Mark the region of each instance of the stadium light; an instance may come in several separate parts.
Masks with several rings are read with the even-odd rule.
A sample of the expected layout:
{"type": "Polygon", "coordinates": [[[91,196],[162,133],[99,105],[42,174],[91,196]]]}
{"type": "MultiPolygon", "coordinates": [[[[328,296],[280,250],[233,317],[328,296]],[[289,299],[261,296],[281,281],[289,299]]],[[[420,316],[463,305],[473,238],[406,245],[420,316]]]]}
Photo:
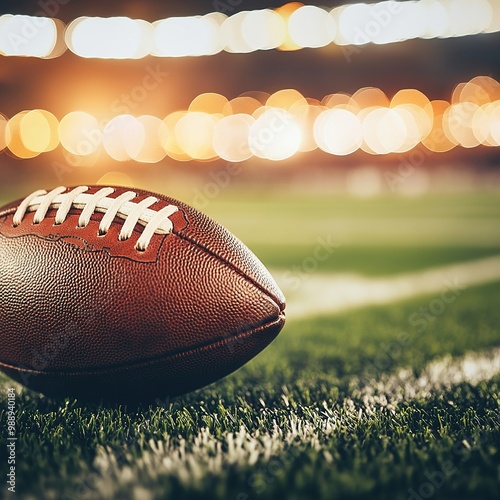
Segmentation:
{"type": "Polygon", "coordinates": [[[150,23],[144,20],[121,17],[102,18],[94,17],[82,17],[71,22],[64,32],[64,25],[60,20],[38,17],[5,15],[0,17],[0,54],[9,56],[56,57],[61,54],[66,46],[78,56],[88,58],[136,59],[152,55],[159,57],[179,57],[213,55],[222,51],[242,53],[273,49],[288,50],[325,47],[332,44],[343,45],[389,44],[416,38],[429,39],[463,36],[500,31],[500,3],[496,0],[422,0],[418,1],[385,1],[372,4],[358,3],[328,9],[291,2],[274,10],[267,9],[239,12],[229,17],[217,11],[204,16],[172,17],[150,23]]]}
{"type": "Polygon", "coordinates": [[[479,76],[456,86],[449,102],[440,100],[431,101],[417,89],[402,89],[390,99],[379,88],[369,87],[360,89],[352,95],[340,93],[325,96],[321,102],[304,96],[295,89],[283,89],[271,95],[260,92],[246,93],[230,101],[220,94],[207,93],[196,96],[186,110],[174,112],[163,118],[146,115],[135,117],[129,114],[116,116],[101,125],[94,116],[82,111],[69,112],[60,122],[49,112],[42,110],[24,111],[7,120],[0,114],[0,150],[6,147],[18,158],[28,158],[53,150],[59,143],[71,154],[84,158],[104,150],[114,160],[156,164],[167,155],[178,161],[207,161],[219,158],[234,162],[244,161],[253,156],[274,161],[284,160],[300,152],[312,151],[318,148],[329,154],[340,156],[352,154],[359,149],[373,156],[407,152],[421,144],[433,152],[446,152],[458,146],[472,148],[480,146],[500,147],[500,83],[488,76],[479,76]]]}

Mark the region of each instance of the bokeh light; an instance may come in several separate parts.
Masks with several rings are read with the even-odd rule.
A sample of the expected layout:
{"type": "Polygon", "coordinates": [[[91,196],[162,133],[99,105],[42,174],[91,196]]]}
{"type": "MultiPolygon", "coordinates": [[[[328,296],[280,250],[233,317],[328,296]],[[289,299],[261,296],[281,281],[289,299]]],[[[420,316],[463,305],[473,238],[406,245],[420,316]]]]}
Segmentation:
{"type": "Polygon", "coordinates": [[[223,43],[221,37],[221,29],[218,18],[210,15],[204,16],[180,17],[167,18],[153,23],[154,29],[154,46],[153,55],[167,57],[182,57],[191,56],[212,55],[220,52],[223,48],[223,43]]]}
{"type": "Polygon", "coordinates": [[[267,50],[276,48],[282,45],[285,40],[286,34],[286,25],[282,17],[274,11],[267,9],[259,10],[244,12],[243,20],[241,26],[241,32],[244,43],[249,47],[251,51],[262,50],[267,50]]]}
{"type": "Polygon", "coordinates": [[[6,145],[12,154],[19,158],[26,159],[35,157],[39,155],[39,152],[29,150],[23,142],[21,134],[21,124],[22,120],[30,111],[21,111],[15,115],[8,121],[5,132],[6,145]]]}
{"type": "Polygon", "coordinates": [[[389,107],[390,103],[389,99],[381,89],[374,87],[366,87],[360,89],[353,94],[349,102],[349,104],[355,108],[359,109],[363,109],[373,107],[389,107]]]}
{"type": "Polygon", "coordinates": [[[406,141],[408,132],[405,121],[396,110],[388,108],[381,107],[372,109],[367,113],[362,122],[363,138],[363,142],[368,147],[367,152],[378,154],[386,154],[398,151],[402,148],[406,141]]]}
{"type": "Polygon", "coordinates": [[[445,134],[451,141],[455,141],[465,148],[472,148],[477,146],[483,142],[487,137],[487,133],[482,126],[475,130],[472,124],[474,116],[478,113],[484,114],[484,111],[476,104],[468,102],[466,103],[459,103],[451,105],[445,112],[443,116],[443,127],[445,134]]]}
{"type": "Polygon", "coordinates": [[[236,53],[248,53],[252,51],[251,47],[245,39],[243,35],[243,24],[245,20],[247,12],[245,11],[228,17],[221,26],[220,30],[222,41],[227,52],[236,53]]]}
{"type": "Polygon", "coordinates": [[[7,145],[6,140],[6,131],[7,123],[8,121],[6,117],[0,113],[0,152],[4,150],[5,149],[7,145]]]}
{"type": "Polygon", "coordinates": [[[301,133],[301,142],[299,148],[299,152],[309,152],[315,150],[318,146],[314,134],[314,125],[318,117],[326,108],[317,104],[309,104],[307,101],[304,105],[300,100],[290,108],[290,112],[301,133]]]}
{"type": "Polygon", "coordinates": [[[361,88],[352,95],[342,93],[328,94],[322,100],[306,97],[294,89],[283,89],[271,94],[259,91],[249,91],[229,101],[224,95],[211,92],[198,95],[191,102],[187,110],[171,113],[164,118],[148,115],[136,117],[129,114],[117,116],[102,124],[92,115],[82,111],[69,112],[60,122],[50,112],[38,109],[22,111],[10,119],[0,116],[0,151],[6,147],[15,157],[28,158],[53,150],[61,143],[68,163],[78,165],[93,165],[103,148],[113,160],[143,163],[158,163],[167,155],[178,161],[210,161],[217,158],[237,162],[245,161],[252,156],[275,161],[289,158],[299,152],[309,152],[319,148],[326,153],[339,156],[351,154],[359,149],[371,155],[386,155],[392,153],[405,153],[422,144],[431,152],[444,153],[459,145],[465,148],[500,146],[500,84],[491,77],[479,76],[455,86],[451,101],[431,100],[417,89],[401,89],[390,99],[381,89],[374,87],[361,88]]]}
{"type": "Polygon", "coordinates": [[[283,160],[292,156],[298,152],[302,140],[299,127],[294,121],[292,115],[283,109],[275,108],[268,108],[263,111],[250,128],[249,135],[249,142],[250,148],[253,154],[260,158],[278,161],[283,160]]]}
{"type": "Polygon", "coordinates": [[[285,37],[282,44],[279,46],[279,50],[286,51],[292,51],[301,49],[302,47],[294,42],[290,34],[289,29],[289,20],[292,14],[298,9],[304,6],[304,4],[300,2],[290,2],[274,10],[283,20],[287,28],[285,33],[285,37]]]}
{"type": "Polygon", "coordinates": [[[305,48],[307,47],[314,48],[323,47],[331,43],[335,37],[336,29],[335,19],[325,10],[319,7],[311,6],[304,6],[295,10],[290,16],[288,22],[288,29],[290,37],[297,46],[305,48]]]}
{"type": "Polygon", "coordinates": [[[134,59],[141,58],[151,53],[152,47],[152,37],[153,29],[150,23],[142,20],[135,20],[124,17],[98,18],[83,17],[77,19],[70,24],[66,33],[66,42],[70,50],[81,57],[88,58],[134,59]]]}
{"type": "Polygon", "coordinates": [[[217,93],[204,93],[199,95],[194,99],[192,101],[187,111],[194,112],[200,112],[212,114],[219,114],[224,115],[231,114],[231,110],[228,107],[228,102],[227,98],[217,93]]]}
{"type": "Polygon", "coordinates": [[[164,132],[160,135],[162,145],[168,156],[177,161],[188,161],[192,159],[189,155],[185,153],[179,144],[175,133],[176,125],[183,117],[187,115],[187,111],[178,111],[168,115],[163,121],[164,127],[165,125],[164,132]]]}
{"type": "Polygon", "coordinates": [[[168,130],[161,119],[148,115],[144,115],[137,118],[137,121],[143,130],[143,141],[134,140],[125,142],[125,150],[131,159],[143,163],[156,163],[160,161],[166,156],[166,152],[161,144],[165,141],[165,137],[168,133],[168,130]]]}
{"type": "Polygon", "coordinates": [[[361,145],[362,139],[362,129],[361,124],[357,116],[352,112],[348,110],[339,108],[334,108],[322,112],[317,119],[314,126],[314,133],[315,139],[319,147],[325,152],[336,155],[347,155],[352,153],[358,149],[361,145]]]}
{"type": "Polygon", "coordinates": [[[41,153],[51,151],[57,147],[59,143],[58,130],[58,121],[54,115],[44,110],[33,110],[26,113],[22,118],[19,125],[19,133],[24,146],[29,150],[37,153],[41,153]]]}
{"type": "Polygon", "coordinates": [[[102,144],[102,131],[96,118],[87,113],[79,111],[69,113],[63,117],[59,124],[59,139],[62,145],[66,150],[74,155],[81,156],[86,156],[95,153],[102,144]]]}
{"type": "Polygon", "coordinates": [[[50,56],[56,46],[58,38],[58,28],[56,22],[50,18],[19,15],[7,15],[0,16],[0,54],[6,56],[16,56],[37,57],[42,58],[50,56]]]}
{"type": "Polygon", "coordinates": [[[218,156],[226,161],[235,162],[239,162],[247,160],[253,155],[249,145],[249,139],[250,129],[255,121],[253,117],[246,114],[235,114],[223,118],[217,122],[214,128],[213,139],[213,147],[218,156]]]}
{"type": "Polygon", "coordinates": [[[103,131],[102,141],[106,153],[112,158],[118,161],[127,161],[131,159],[141,151],[146,141],[146,133],[144,127],[140,121],[131,115],[126,114],[115,117],[106,124],[103,131]]]}
{"type": "Polygon", "coordinates": [[[433,118],[432,128],[429,134],[424,138],[422,140],[423,145],[432,152],[441,153],[449,151],[456,147],[457,142],[454,138],[450,138],[445,134],[443,120],[444,116],[450,105],[447,101],[441,100],[433,100],[426,107],[426,109],[432,112],[433,118]]]}
{"type": "Polygon", "coordinates": [[[230,101],[224,106],[223,110],[223,114],[227,116],[231,114],[244,114],[251,115],[262,105],[260,101],[252,97],[246,96],[247,97],[240,96],[230,101]]]}
{"type": "Polygon", "coordinates": [[[171,17],[150,23],[144,20],[121,17],[80,17],[71,22],[66,30],[61,20],[8,14],[0,17],[0,54],[15,56],[30,56],[46,58],[59,57],[68,48],[80,57],[93,58],[137,59],[151,54],[160,57],[212,56],[223,50],[236,53],[246,53],[277,48],[286,51],[324,47],[332,43],[343,45],[388,44],[416,38],[445,38],[500,31],[500,5],[497,0],[422,0],[418,1],[385,1],[371,4],[361,3],[343,5],[330,10],[297,2],[290,2],[274,10],[266,9],[238,12],[228,17],[221,12],[213,12],[203,16],[171,17]]]}
{"type": "Polygon", "coordinates": [[[444,35],[446,37],[461,36],[479,33],[487,29],[491,22],[493,13],[490,3],[486,0],[439,0],[444,7],[448,15],[448,27],[444,35]]]}
{"type": "Polygon", "coordinates": [[[487,112],[489,121],[489,136],[488,140],[492,143],[492,145],[500,146],[500,100],[493,102],[489,107],[487,112]]]}
{"type": "Polygon", "coordinates": [[[279,108],[286,110],[290,110],[294,105],[308,105],[307,101],[301,93],[294,89],[284,89],[274,93],[268,98],[266,102],[266,106],[270,107],[279,108]]]}
{"type": "Polygon", "coordinates": [[[200,112],[189,112],[180,118],[175,127],[175,134],[177,142],[183,152],[188,155],[193,159],[200,160],[209,160],[218,156],[213,147],[213,136],[215,126],[218,120],[211,114],[200,112]]]}

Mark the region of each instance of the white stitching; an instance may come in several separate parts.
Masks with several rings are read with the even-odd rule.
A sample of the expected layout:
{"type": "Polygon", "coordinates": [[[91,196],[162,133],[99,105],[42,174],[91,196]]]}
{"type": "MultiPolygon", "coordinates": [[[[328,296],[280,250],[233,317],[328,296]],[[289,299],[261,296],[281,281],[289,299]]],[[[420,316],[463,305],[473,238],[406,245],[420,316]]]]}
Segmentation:
{"type": "Polygon", "coordinates": [[[33,222],[37,224],[43,221],[49,209],[58,208],[55,218],[55,225],[62,224],[66,219],[72,207],[82,210],[78,222],[78,227],[82,228],[88,225],[94,212],[100,212],[105,214],[99,225],[99,234],[103,236],[108,232],[115,217],[119,217],[125,221],[119,235],[119,240],[124,241],[131,237],[137,223],[145,227],[135,246],[136,250],[141,251],[146,250],[154,234],[169,234],[173,229],[173,224],[169,217],[179,210],[175,205],[169,205],[158,211],[149,208],[159,200],[153,197],[149,197],[138,203],[131,202],[138,194],[132,191],[127,191],[116,198],[107,197],[114,192],[114,188],[103,188],[94,194],[86,194],[89,188],[85,186],[80,186],[66,193],[66,187],[59,187],[49,192],[42,190],[36,191],[23,200],[14,215],[13,220],[14,226],[18,226],[28,212],[35,212],[33,222]]]}

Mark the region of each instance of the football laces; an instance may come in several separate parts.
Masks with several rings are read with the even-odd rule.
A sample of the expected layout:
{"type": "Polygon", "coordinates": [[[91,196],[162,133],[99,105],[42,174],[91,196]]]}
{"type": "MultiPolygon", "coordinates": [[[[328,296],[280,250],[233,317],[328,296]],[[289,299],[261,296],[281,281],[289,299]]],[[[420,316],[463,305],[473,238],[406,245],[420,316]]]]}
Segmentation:
{"type": "Polygon", "coordinates": [[[144,228],[135,246],[136,250],[143,252],[147,249],[154,234],[168,234],[172,232],[174,226],[169,217],[178,211],[178,207],[170,204],[157,211],[149,208],[160,200],[155,197],[148,197],[138,203],[132,201],[138,194],[132,191],[127,191],[114,198],[109,197],[115,192],[115,188],[105,187],[93,194],[86,193],[90,188],[86,186],[79,186],[68,192],[66,187],[60,186],[49,192],[42,190],[37,190],[23,200],[14,214],[13,223],[15,227],[21,224],[27,213],[34,212],[33,224],[39,224],[45,219],[50,209],[57,209],[53,225],[59,225],[65,222],[71,209],[75,208],[81,211],[78,222],[78,228],[84,228],[90,223],[92,215],[96,212],[105,214],[99,223],[98,235],[102,237],[106,235],[116,217],[125,220],[118,237],[120,241],[128,240],[132,235],[136,224],[142,225],[144,228]]]}

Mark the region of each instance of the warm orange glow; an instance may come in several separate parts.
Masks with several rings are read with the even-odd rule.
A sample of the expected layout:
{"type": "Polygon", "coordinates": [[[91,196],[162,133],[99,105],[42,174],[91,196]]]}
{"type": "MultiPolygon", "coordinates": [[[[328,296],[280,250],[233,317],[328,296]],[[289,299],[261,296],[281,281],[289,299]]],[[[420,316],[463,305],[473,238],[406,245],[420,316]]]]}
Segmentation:
{"type": "Polygon", "coordinates": [[[38,153],[48,152],[56,148],[59,144],[58,129],[58,122],[54,115],[44,110],[33,110],[28,112],[23,116],[19,125],[19,132],[23,143],[28,150],[38,153]]]}
{"type": "Polygon", "coordinates": [[[354,110],[359,111],[359,107],[354,103],[353,103],[351,99],[351,95],[343,93],[337,93],[333,94],[329,94],[322,99],[321,104],[330,109],[341,105],[345,106],[353,104],[355,105],[350,107],[354,110]]]}
{"type": "Polygon", "coordinates": [[[461,90],[458,102],[472,102],[479,105],[486,104],[500,99],[500,83],[488,76],[479,76],[474,78],[464,85],[461,90]]]}
{"type": "Polygon", "coordinates": [[[199,112],[211,114],[221,114],[224,115],[232,113],[226,113],[228,101],[226,97],[216,93],[204,93],[196,97],[191,103],[188,109],[191,112],[199,112]]]}
{"type": "Polygon", "coordinates": [[[213,148],[213,138],[214,130],[217,120],[214,116],[206,113],[196,112],[190,112],[182,116],[175,126],[175,134],[177,142],[183,152],[188,155],[193,159],[200,160],[208,160],[216,157],[218,155],[213,148]]]}
{"type": "Polygon", "coordinates": [[[274,93],[267,99],[266,106],[277,108],[280,108],[286,110],[290,110],[293,106],[297,104],[302,105],[308,105],[307,100],[303,97],[301,93],[294,89],[284,89],[274,93]]]}
{"type": "Polygon", "coordinates": [[[270,94],[266,92],[260,91],[247,91],[240,95],[239,97],[250,97],[260,102],[262,104],[260,105],[265,105],[270,96],[270,94]]]}
{"type": "Polygon", "coordinates": [[[21,124],[22,120],[30,111],[22,111],[11,118],[8,122],[6,128],[5,137],[7,146],[12,153],[19,158],[27,159],[38,156],[40,153],[29,150],[25,145],[22,139],[21,132],[21,124]]]}
{"type": "Polygon", "coordinates": [[[213,146],[215,151],[219,157],[227,161],[236,162],[240,162],[249,159],[252,155],[249,145],[249,134],[250,128],[255,121],[252,117],[246,114],[236,114],[222,118],[214,127],[213,146]]]}
{"type": "Polygon", "coordinates": [[[144,145],[146,140],[146,132],[141,122],[136,118],[131,115],[119,115],[108,122],[103,131],[102,141],[105,150],[110,157],[118,161],[127,161],[131,159],[140,152],[144,145]]]}
{"type": "Polygon", "coordinates": [[[265,108],[264,112],[258,116],[250,128],[249,137],[249,143],[252,153],[257,157],[276,161],[283,160],[292,156],[298,152],[302,140],[300,130],[298,126],[294,121],[293,116],[285,110],[277,108],[265,108]]]}
{"type": "Polygon", "coordinates": [[[7,121],[6,117],[1,114],[0,115],[0,152],[4,149],[5,149],[7,145],[6,140],[6,133],[7,121]]]}
{"type": "Polygon", "coordinates": [[[275,12],[281,16],[287,27],[284,40],[282,44],[278,48],[283,51],[291,51],[298,50],[302,48],[301,46],[296,44],[292,38],[288,30],[288,25],[290,17],[296,10],[304,6],[304,4],[299,2],[290,2],[276,9],[275,8],[275,12]]]}
{"type": "Polygon", "coordinates": [[[131,159],[143,163],[156,163],[160,161],[167,155],[162,145],[168,132],[167,128],[159,118],[147,115],[144,115],[137,118],[137,122],[142,126],[144,133],[144,139],[141,144],[134,144],[134,142],[127,142],[125,148],[131,159]]]}
{"type": "Polygon", "coordinates": [[[132,178],[128,175],[122,172],[108,172],[99,179],[96,183],[97,185],[108,186],[122,186],[130,188],[138,187],[132,178]]]}
{"type": "Polygon", "coordinates": [[[65,53],[68,48],[65,39],[65,34],[66,26],[61,20],[57,19],[51,19],[54,23],[55,29],[55,42],[53,47],[50,53],[43,57],[45,59],[53,59],[59,57],[65,53]]]}
{"type": "MultiPolygon", "coordinates": [[[[451,105],[445,112],[443,116],[443,128],[446,135],[450,140],[458,142],[462,147],[469,148],[475,147],[482,143],[487,138],[487,132],[482,128],[475,130],[472,125],[473,117],[478,113],[484,115],[484,111],[476,104],[468,102],[469,103],[460,103],[451,105]]],[[[485,116],[481,116],[481,122],[485,120],[485,116]]]]}
{"type": "Polygon", "coordinates": [[[76,111],[67,114],[60,122],[58,131],[59,135],[59,139],[63,147],[69,152],[78,156],[86,156],[96,152],[102,144],[102,131],[96,118],[86,112],[76,111]]]}
{"type": "Polygon", "coordinates": [[[347,155],[352,153],[360,147],[362,142],[362,129],[361,124],[357,116],[349,110],[337,108],[333,108],[325,111],[320,114],[314,125],[314,136],[317,144],[325,152],[336,155],[347,155]]]}
{"type": "Polygon", "coordinates": [[[447,101],[440,100],[431,101],[427,107],[431,108],[433,116],[433,124],[432,129],[428,136],[422,139],[422,142],[425,147],[431,151],[439,153],[442,152],[446,152],[456,147],[457,141],[451,137],[451,139],[445,134],[443,122],[443,117],[450,105],[447,101]]]}
{"type": "Polygon", "coordinates": [[[353,94],[349,103],[351,105],[360,109],[368,108],[373,106],[384,107],[389,107],[390,103],[388,98],[383,91],[377,88],[373,87],[366,87],[359,90],[353,94]]]}
{"type": "Polygon", "coordinates": [[[381,107],[375,108],[367,108],[367,112],[362,121],[363,139],[363,145],[367,145],[366,152],[378,154],[387,154],[393,152],[399,152],[404,150],[405,143],[408,137],[408,130],[404,119],[402,118],[401,113],[393,109],[381,107]]]}
{"type": "Polygon", "coordinates": [[[322,101],[304,96],[295,89],[284,89],[271,94],[258,91],[247,92],[229,102],[222,94],[206,93],[195,97],[187,110],[169,114],[165,119],[149,115],[137,117],[128,114],[117,116],[101,125],[93,115],[82,111],[69,112],[59,123],[54,115],[44,110],[23,111],[9,120],[0,115],[0,151],[6,148],[20,158],[29,158],[54,149],[61,142],[67,162],[77,165],[93,165],[103,149],[116,161],[135,161],[141,163],[157,163],[167,155],[178,161],[209,161],[218,157],[228,161],[242,162],[253,156],[275,161],[289,158],[298,152],[310,152],[318,147],[329,154],[348,155],[359,149],[374,155],[407,152],[421,144],[434,152],[446,152],[459,145],[468,149],[479,146],[496,147],[500,146],[500,84],[489,77],[480,76],[455,87],[451,104],[446,101],[429,101],[425,95],[413,88],[398,91],[391,100],[377,87],[362,88],[352,95],[340,93],[326,95],[322,101]]]}
{"type": "Polygon", "coordinates": [[[316,120],[325,109],[325,107],[316,105],[304,104],[300,101],[299,101],[290,107],[290,112],[301,133],[301,142],[299,148],[299,152],[307,152],[315,150],[318,146],[314,134],[314,125],[316,120]]]}
{"type": "Polygon", "coordinates": [[[162,121],[165,127],[162,131],[161,136],[161,143],[168,156],[177,161],[188,161],[193,159],[183,151],[177,140],[175,132],[176,125],[183,117],[187,115],[187,111],[179,111],[170,114],[162,121]]]}
{"type": "Polygon", "coordinates": [[[250,97],[238,97],[233,99],[226,104],[223,109],[223,113],[226,117],[231,114],[243,114],[252,115],[262,104],[257,99],[250,97]]]}
{"type": "Polygon", "coordinates": [[[492,145],[496,146],[500,146],[500,99],[489,105],[487,112],[489,121],[489,134],[488,139],[492,145]]]}

